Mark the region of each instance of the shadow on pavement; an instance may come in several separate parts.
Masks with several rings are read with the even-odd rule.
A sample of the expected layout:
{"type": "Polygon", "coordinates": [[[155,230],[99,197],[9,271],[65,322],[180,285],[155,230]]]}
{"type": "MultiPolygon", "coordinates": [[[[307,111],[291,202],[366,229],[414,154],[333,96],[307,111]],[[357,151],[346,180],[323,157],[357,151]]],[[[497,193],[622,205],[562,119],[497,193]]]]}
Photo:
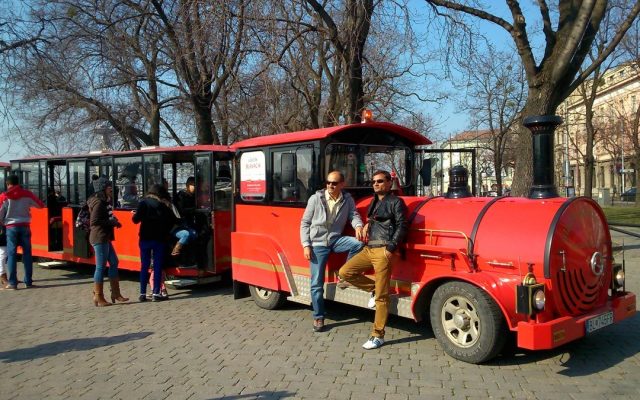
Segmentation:
{"type": "Polygon", "coordinates": [[[144,331],[143,332],[133,333],[107,337],[99,337],[72,339],[65,340],[41,344],[28,348],[24,348],[0,352],[0,360],[6,363],[32,360],[45,357],[53,356],[72,351],[81,351],[90,350],[102,347],[146,338],[154,332],[144,331]]]}
{"type": "Polygon", "coordinates": [[[626,359],[636,357],[640,350],[640,342],[633,340],[626,340],[629,331],[635,331],[636,327],[640,322],[640,313],[616,325],[608,327],[599,332],[551,350],[534,351],[521,349],[508,349],[500,356],[485,365],[507,366],[538,363],[549,359],[558,357],[561,365],[566,368],[558,374],[571,377],[590,376],[604,371],[620,363],[626,359]]]}

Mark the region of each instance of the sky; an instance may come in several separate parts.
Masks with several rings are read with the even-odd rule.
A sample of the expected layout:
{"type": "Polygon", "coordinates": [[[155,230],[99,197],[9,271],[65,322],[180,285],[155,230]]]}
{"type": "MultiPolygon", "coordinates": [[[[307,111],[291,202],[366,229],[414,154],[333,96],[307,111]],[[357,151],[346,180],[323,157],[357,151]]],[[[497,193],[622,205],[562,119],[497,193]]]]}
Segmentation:
{"type": "MultiPolygon", "coordinates": [[[[436,106],[432,103],[426,103],[423,110],[433,117],[437,127],[437,139],[447,138],[469,128],[469,115],[463,111],[458,111],[453,97],[436,106]]],[[[25,156],[25,150],[16,143],[9,143],[4,138],[10,130],[10,121],[0,120],[0,161],[4,161],[25,156]]],[[[512,44],[511,39],[504,30],[488,23],[483,23],[481,27],[482,31],[492,39],[493,43],[503,44],[506,48],[512,44]]],[[[509,21],[511,18],[503,2],[488,2],[494,8],[493,12],[509,21]]],[[[409,5],[416,13],[424,15],[424,11],[427,6],[425,0],[409,0],[409,5]]],[[[422,34],[426,36],[426,18],[418,14],[421,23],[413,25],[417,35],[422,34]]],[[[451,84],[444,80],[439,80],[437,89],[451,92],[454,96],[461,94],[455,92],[451,84]]],[[[533,11],[527,5],[527,0],[521,2],[526,14],[529,8],[529,12],[533,11]]],[[[434,64],[433,68],[442,68],[439,62],[434,64]]],[[[531,19],[538,15],[531,14],[531,19]]]]}

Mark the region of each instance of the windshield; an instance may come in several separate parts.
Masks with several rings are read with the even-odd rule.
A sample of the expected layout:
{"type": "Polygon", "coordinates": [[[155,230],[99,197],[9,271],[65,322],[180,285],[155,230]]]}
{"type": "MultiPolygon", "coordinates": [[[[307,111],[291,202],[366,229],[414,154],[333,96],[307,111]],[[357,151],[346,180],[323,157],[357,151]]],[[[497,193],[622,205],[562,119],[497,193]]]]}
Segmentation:
{"type": "Polygon", "coordinates": [[[375,171],[384,170],[397,175],[401,186],[406,186],[412,182],[407,167],[411,165],[409,158],[411,154],[410,150],[406,147],[381,146],[376,145],[330,144],[325,150],[325,177],[330,171],[337,170],[343,172],[345,177],[346,187],[370,187],[372,183],[372,178],[375,171]]]}

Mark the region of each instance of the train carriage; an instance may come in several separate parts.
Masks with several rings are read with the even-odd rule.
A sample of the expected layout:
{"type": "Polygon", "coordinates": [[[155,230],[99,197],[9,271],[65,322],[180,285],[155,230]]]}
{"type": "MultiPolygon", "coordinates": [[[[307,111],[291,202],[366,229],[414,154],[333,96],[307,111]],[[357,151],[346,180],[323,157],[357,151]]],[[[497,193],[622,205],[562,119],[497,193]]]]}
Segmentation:
{"type": "Polygon", "coordinates": [[[131,221],[131,212],[151,185],[166,182],[169,192],[174,196],[183,188],[187,177],[194,176],[196,183],[196,207],[193,211],[194,226],[198,234],[196,240],[187,246],[180,257],[169,257],[170,266],[166,271],[170,281],[176,286],[218,280],[222,274],[230,270],[230,232],[232,197],[231,175],[233,153],[227,146],[185,146],[176,148],[150,147],[139,150],[119,152],[93,152],[87,154],[64,156],[33,157],[11,161],[12,172],[18,175],[23,186],[32,191],[48,204],[44,209],[32,209],[32,246],[34,256],[59,261],[93,264],[94,260],[87,232],[76,226],[75,221],[82,205],[93,192],[92,180],[99,176],[105,176],[114,183],[114,214],[124,226],[116,230],[114,245],[120,260],[120,269],[140,270],[140,262],[137,236],[139,227],[131,221]]]}
{"type": "MultiPolygon", "coordinates": [[[[624,290],[624,267],[614,262],[607,222],[600,207],[591,198],[558,198],[553,182],[552,131],[558,120],[541,118],[530,121],[537,158],[531,194],[527,198],[509,197],[472,197],[465,179],[452,175],[452,185],[445,196],[431,197],[414,196],[421,183],[428,185],[430,169],[425,150],[416,151],[417,146],[429,143],[422,135],[395,124],[373,122],[249,139],[235,144],[237,175],[232,241],[232,267],[235,297],[250,295],[261,308],[278,308],[286,299],[310,305],[310,269],[299,240],[299,227],[307,199],[321,184],[329,171],[341,170],[346,178],[346,188],[353,196],[363,217],[372,195],[371,182],[373,171],[380,169],[391,171],[398,177],[399,189],[407,206],[410,225],[406,243],[401,247],[402,258],[393,265],[390,313],[420,321],[430,321],[434,334],[446,352],[455,358],[472,363],[484,362],[499,354],[510,331],[516,335],[518,347],[535,350],[554,348],[634,315],[636,308],[635,295],[624,290]]],[[[325,299],[366,308],[370,295],[355,288],[337,289],[337,271],[346,259],[332,254],[325,277],[325,299]]]]}

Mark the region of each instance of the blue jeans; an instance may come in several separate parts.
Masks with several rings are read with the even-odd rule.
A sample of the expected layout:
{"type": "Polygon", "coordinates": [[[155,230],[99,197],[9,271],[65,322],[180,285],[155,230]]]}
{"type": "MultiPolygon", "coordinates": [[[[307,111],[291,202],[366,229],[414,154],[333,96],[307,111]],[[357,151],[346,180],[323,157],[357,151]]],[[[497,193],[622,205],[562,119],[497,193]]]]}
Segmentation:
{"type": "Polygon", "coordinates": [[[348,252],[348,260],[360,251],[364,244],[353,237],[348,236],[342,236],[330,247],[324,246],[313,246],[310,263],[311,281],[310,289],[313,311],[313,319],[319,319],[324,318],[325,314],[324,303],[324,283],[326,266],[328,258],[331,252],[338,253],[348,252]]]}
{"type": "Polygon", "coordinates": [[[119,260],[111,242],[106,243],[92,244],[94,250],[96,266],[94,276],[94,282],[103,282],[104,272],[107,261],[109,265],[108,273],[109,279],[113,279],[118,278],[118,268],[119,260]]]}
{"type": "Polygon", "coordinates": [[[141,267],[140,274],[140,294],[146,294],[147,285],[149,278],[149,274],[148,270],[151,265],[151,260],[153,257],[153,265],[154,277],[152,291],[153,294],[159,294],[161,285],[163,261],[165,249],[165,245],[162,241],[150,240],[140,240],[139,244],[140,250],[141,267]]]}
{"type": "Polygon", "coordinates": [[[29,226],[6,226],[7,244],[7,265],[9,285],[16,287],[18,282],[17,277],[17,248],[18,246],[22,247],[23,252],[23,256],[22,260],[25,274],[24,283],[28,286],[32,285],[32,274],[33,270],[32,261],[31,232],[29,226]]]}
{"type": "Polygon", "coordinates": [[[184,246],[185,245],[189,242],[193,241],[195,239],[197,235],[195,230],[191,228],[179,228],[174,231],[173,230],[173,235],[178,239],[178,243],[179,243],[184,246]]]}

